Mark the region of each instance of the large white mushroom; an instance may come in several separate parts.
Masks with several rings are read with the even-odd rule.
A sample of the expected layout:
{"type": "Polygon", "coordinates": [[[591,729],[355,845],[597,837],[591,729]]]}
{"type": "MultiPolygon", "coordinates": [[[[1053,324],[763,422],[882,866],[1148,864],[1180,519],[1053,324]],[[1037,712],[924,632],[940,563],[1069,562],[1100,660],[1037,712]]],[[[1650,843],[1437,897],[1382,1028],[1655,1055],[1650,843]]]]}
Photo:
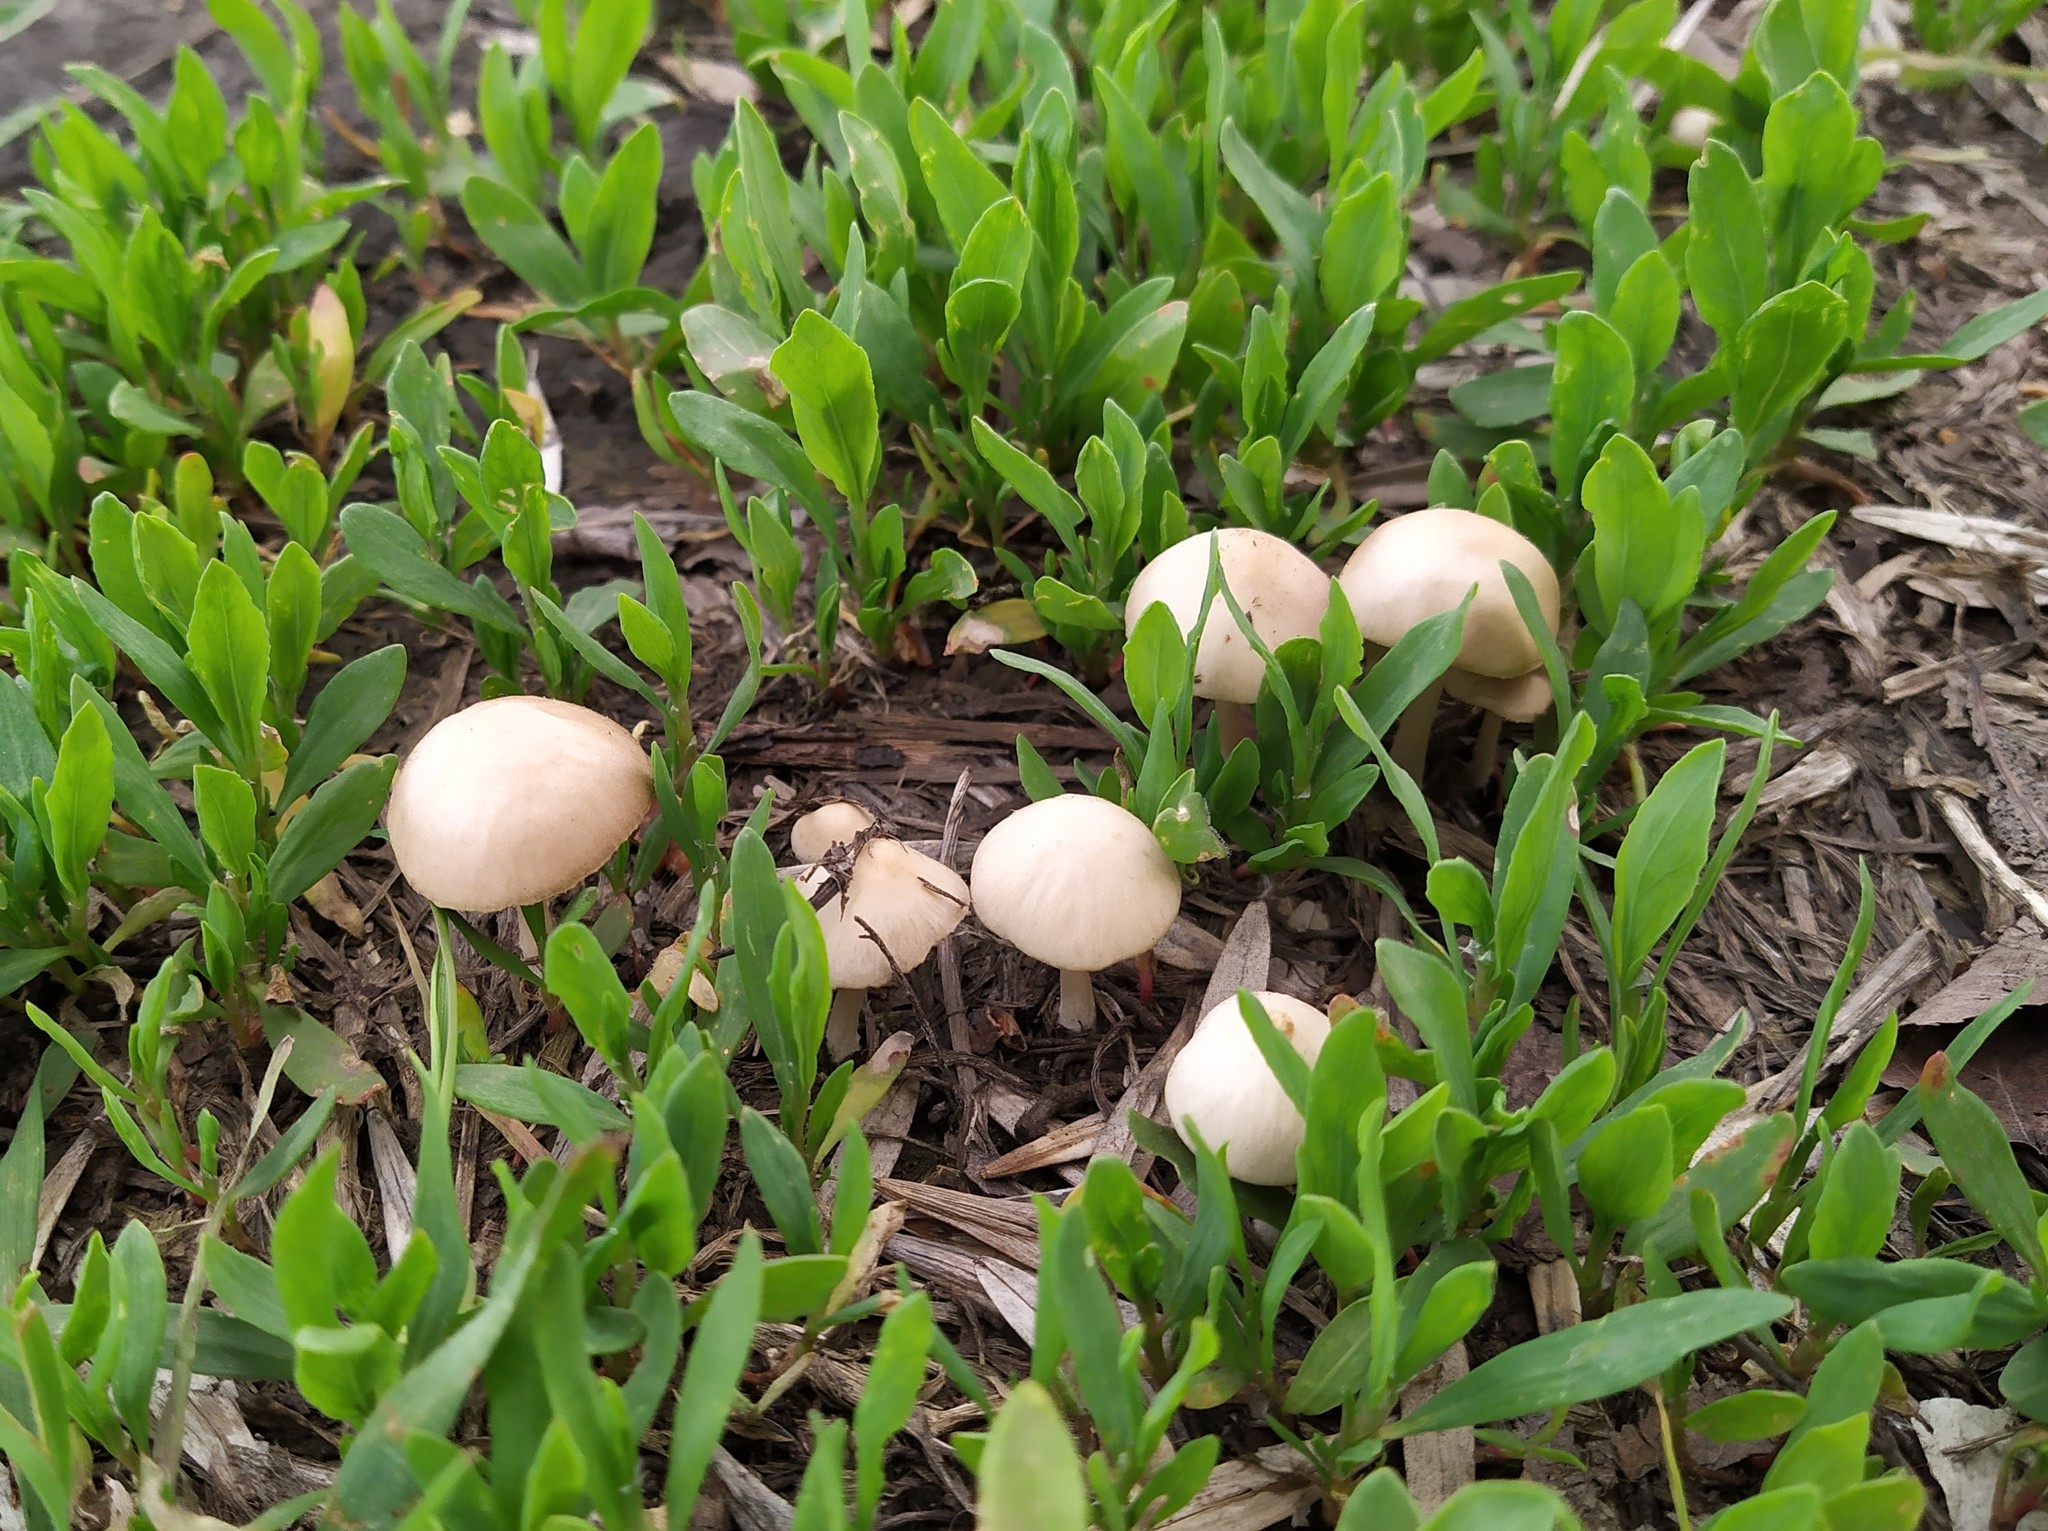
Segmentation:
{"type": "MultiPolygon", "coordinates": [[[[1291,543],[1265,532],[1246,528],[1225,528],[1178,542],[1147,564],[1134,581],[1126,607],[1127,637],[1152,605],[1166,605],[1184,635],[1191,635],[1201,610],[1214,549],[1227,588],[1261,641],[1271,650],[1292,638],[1316,636],[1329,602],[1329,577],[1291,543]]],[[[1249,733],[1249,705],[1256,700],[1265,675],[1264,662],[1245,636],[1219,593],[1203,622],[1196,652],[1194,694],[1215,701],[1227,751],[1249,733]]]]}
{"type": "Polygon", "coordinates": [[[969,903],[969,887],[951,868],[890,838],[877,837],[862,846],[843,885],[829,860],[800,870],[796,884],[813,902],[823,931],[834,997],[825,1040],[834,1059],[849,1056],[858,1046],[860,1017],[866,993],[919,966],[964,917],[969,903]]]}
{"type": "Polygon", "coordinates": [[[1423,693],[1403,716],[1394,744],[1393,757],[1413,775],[1420,775],[1440,694],[1445,690],[1486,710],[1476,762],[1490,767],[1502,716],[1526,722],[1550,705],[1542,655],[1515,602],[1500,564],[1511,563],[1527,578],[1550,633],[1555,634],[1560,616],[1560,590],[1555,572],[1537,546],[1508,525],[1467,510],[1434,506],[1389,520],[1366,538],[1338,576],[1366,642],[1387,649],[1421,621],[1457,607],[1471,592],[1458,659],[1439,685],[1423,693]]]}
{"type": "Polygon", "coordinates": [[[653,805],[652,769],[646,750],[620,725],[589,709],[552,699],[512,695],[479,702],[440,721],[414,746],[397,775],[384,813],[394,858],[411,887],[437,906],[472,913],[539,904],[578,885],[606,862],[639,829],[653,805]]]}
{"type": "MultiPolygon", "coordinates": [[[[1221,1153],[1228,1171],[1235,1179],[1258,1185],[1289,1185],[1296,1180],[1296,1157],[1305,1135],[1305,1122],[1260,1052],[1238,995],[1207,1012],[1169,1069],[1162,1096],[1169,1122],[1186,1137],[1190,1126],[1205,1144],[1221,1153]]],[[[1276,1030],[1291,1042],[1303,1059],[1313,1065],[1331,1028],[1325,1012],[1287,995],[1262,991],[1256,996],[1276,1030]]]]}
{"type": "Polygon", "coordinates": [[[1090,975],[1121,960],[1146,959],[1179,913],[1181,878],[1148,826],[1121,806],[1091,795],[1066,794],[1032,803],[999,822],[981,842],[971,872],[974,906],[983,926],[1029,955],[1060,970],[1059,1022],[1077,1031],[1093,1024],[1096,1007],[1090,975]]]}

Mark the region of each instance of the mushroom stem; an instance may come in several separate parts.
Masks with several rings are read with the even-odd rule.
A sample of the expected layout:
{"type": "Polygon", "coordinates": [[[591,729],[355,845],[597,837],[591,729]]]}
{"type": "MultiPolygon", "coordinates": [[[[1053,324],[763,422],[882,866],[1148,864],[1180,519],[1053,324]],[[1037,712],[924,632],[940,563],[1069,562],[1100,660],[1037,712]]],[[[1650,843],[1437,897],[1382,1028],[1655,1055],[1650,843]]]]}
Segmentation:
{"type": "Polygon", "coordinates": [[[1443,688],[1440,680],[1433,683],[1412,701],[1402,714],[1395,733],[1392,752],[1393,760],[1419,782],[1422,776],[1431,735],[1443,688]]]}
{"type": "Polygon", "coordinates": [[[1096,1006],[1091,972],[1063,968],[1060,972],[1060,997],[1058,1013],[1059,1024],[1067,1030],[1082,1031],[1093,1029],[1096,1017],[1096,1006]]]}
{"type": "Polygon", "coordinates": [[[865,989],[847,988],[835,990],[825,1032],[825,1041],[829,1057],[836,1062],[850,1056],[858,1049],[860,1041],[860,1025],[866,993],[865,989]]]}
{"type": "Polygon", "coordinates": [[[1254,736],[1255,732],[1252,709],[1244,703],[1231,701],[1218,701],[1213,705],[1219,728],[1219,753],[1226,761],[1239,743],[1254,736]]]}
{"type": "Polygon", "coordinates": [[[1468,770],[1467,783],[1470,790],[1479,791],[1490,781],[1497,762],[1502,722],[1501,714],[1488,710],[1482,710],[1480,729],[1468,770]]]}
{"type": "Polygon", "coordinates": [[[1154,991],[1155,971],[1154,954],[1149,950],[1139,954],[1132,959],[1139,978],[1138,994],[1140,1003],[1148,1006],[1152,1003],[1154,991]]]}

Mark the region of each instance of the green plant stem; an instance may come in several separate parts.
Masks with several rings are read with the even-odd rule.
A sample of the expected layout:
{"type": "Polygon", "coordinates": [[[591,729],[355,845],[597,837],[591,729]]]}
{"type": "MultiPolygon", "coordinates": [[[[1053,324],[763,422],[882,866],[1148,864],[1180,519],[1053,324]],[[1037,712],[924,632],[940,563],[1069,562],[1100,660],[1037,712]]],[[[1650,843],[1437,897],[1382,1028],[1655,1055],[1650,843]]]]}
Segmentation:
{"type": "Polygon", "coordinates": [[[1659,1420],[1661,1443],[1673,1500],[1674,1515],[1680,1531],[1692,1531],[1692,1523],[1689,1516],[1682,1471],[1663,1387],[1660,1382],[1654,1393],[1659,1420]]]}

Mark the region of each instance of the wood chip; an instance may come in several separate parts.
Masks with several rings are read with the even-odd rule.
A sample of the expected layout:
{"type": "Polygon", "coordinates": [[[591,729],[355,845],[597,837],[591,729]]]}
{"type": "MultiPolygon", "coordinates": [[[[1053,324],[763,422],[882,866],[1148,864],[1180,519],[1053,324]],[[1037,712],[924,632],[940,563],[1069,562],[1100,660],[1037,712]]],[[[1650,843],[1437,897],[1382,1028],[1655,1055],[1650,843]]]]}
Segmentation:
{"type": "Polygon", "coordinates": [[[1973,1020],[2028,981],[2039,985],[2048,978],[2048,941],[2031,921],[2022,920],[2004,932],[1996,943],[1982,952],[1943,988],[1902,1018],[1907,1024],[1923,1026],[1961,1026],[1973,1020]]]}
{"type": "Polygon", "coordinates": [[[1251,1458],[1220,1463],[1196,1496],[1178,1513],[1161,1524],[1161,1531],[1257,1531],[1291,1522],[1319,1493],[1305,1461],[1289,1446],[1266,1447],[1251,1458]]]}
{"type": "Polygon", "coordinates": [[[414,1171],[394,1128],[385,1112],[372,1106],[366,1113],[365,1123],[378,1190],[388,1256],[393,1263],[398,1260],[410,1241],[416,1180],[414,1171]]]}
{"type": "Polygon", "coordinates": [[[1582,1315],[1578,1284],[1568,1261],[1559,1259],[1538,1262],[1529,1268],[1527,1276],[1539,1334],[1547,1334],[1577,1324],[1582,1315]]]}
{"type": "Polygon", "coordinates": [[[55,1226],[93,1153],[99,1145],[99,1139],[93,1130],[88,1129],[80,1134],[46,1173],[38,1197],[36,1233],[28,1268],[33,1271],[39,1267],[55,1226]]]}
{"type": "Polygon", "coordinates": [[[1856,761],[1843,750],[1829,747],[1820,749],[1800,760],[1783,774],[1772,779],[1759,796],[1758,812],[1777,812],[1831,795],[1846,786],[1854,779],[1857,769],[1856,761]]]}
{"type": "MultiPolygon", "coordinates": [[[[1412,1436],[1404,1444],[1404,1476],[1409,1490],[1425,1515],[1430,1514],[1476,1477],[1476,1439],[1471,1428],[1457,1428],[1412,1436]]],[[[1465,1376],[1470,1368],[1462,1340],[1452,1348],[1426,1373],[1403,1390],[1400,1407],[1403,1414],[1414,1412],[1444,1387],[1465,1376]]]]}
{"type": "Polygon", "coordinates": [[[710,1476],[726,1494],[733,1524],[741,1531],[789,1531],[795,1517],[790,1505],[771,1490],[748,1468],[731,1455],[722,1445],[714,1449],[710,1465],[710,1476]]]}
{"type": "Polygon", "coordinates": [[[1028,1269],[1036,1269],[1038,1253],[1036,1212],[1028,1198],[998,1199],[911,1181],[880,1179],[876,1183],[877,1194],[901,1203],[911,1211],[933,1219],[968,1235],[1028,1269]]]}
{"type": "MultiPolygon", "coordinates": [[[[1938,960],[1929,932],[1918,928],[1901,941],[1867,977],[1847,994],[1836,1016],[1822,1075],[1845,1065],[1884,1021],[1934,969],[1938,960]]],[[[1748,1104],[1718,1125],[1694,1160],[1725,1145],[1762,1117],[1795,1101],[1804,1070],[1804,1051],[1780,1071],[1749,1087],[1748,1104]]]]}
{"type": "Polygon", "coordinates": [[[1035,1344],[1035,1324],[1037,1279],[1034,1273],[1002,1261],[991,1261],[982,1265],[976,1273],[980,1287],[993,1307],[1014,1332],[1027,1343],[1035,1344]]]}
{"type": "Polygon", "coordinates": [[[1268,989],[1272,962],[1270,915],[1266,904],[1262,901],[1247,905],[1221,948],[1202,1000],[1203,1015],[1236,996],[1241,988],[1256,991],[1268,989]]]}
{"type": "Polygon", "coordinates": [[[1160,964],[1183,971],[1207,972],[1213,970],[1223,950],[1223,942],[1218,938],[1183,914],[1176,916],[1173,924],[1153,949],[1155,958],[1160,964]]]}
{"type": "Polygon", "coordinates": [[[1101,1112],[1095,1112],[1074,1122],[1060,1125],[1033,1141],[1000,1156],[983,1167],[981,1174],[986,1179],[1004,1178],[1085,1158],[1092,1153],[1108,1121],[1101,1112]]]}
{"type": "Polygon", "coordinates": [[[1932,794],[1936,806],[1964,853],[1988,883],[2028,910],[2037,925],[2048,928],[2048,895],[2024,878],[2006,862],[1978,824],[1967,805],[1954,792],[1935,790],[1932,794]]]}

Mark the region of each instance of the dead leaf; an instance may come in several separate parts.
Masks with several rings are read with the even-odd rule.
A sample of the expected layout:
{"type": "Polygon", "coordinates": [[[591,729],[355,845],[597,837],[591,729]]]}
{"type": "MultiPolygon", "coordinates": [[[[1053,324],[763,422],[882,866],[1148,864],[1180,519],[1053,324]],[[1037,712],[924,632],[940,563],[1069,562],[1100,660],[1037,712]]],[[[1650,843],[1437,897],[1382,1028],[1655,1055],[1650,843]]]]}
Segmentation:
{"type": "Polygon", "coordinates": [[[342,888],[336,871],[330,871],[313,884],[302,896],[305,903],[321,916],[356,939],[362,938],[366,930],[365,916],[357,904],[342,888]]]}

